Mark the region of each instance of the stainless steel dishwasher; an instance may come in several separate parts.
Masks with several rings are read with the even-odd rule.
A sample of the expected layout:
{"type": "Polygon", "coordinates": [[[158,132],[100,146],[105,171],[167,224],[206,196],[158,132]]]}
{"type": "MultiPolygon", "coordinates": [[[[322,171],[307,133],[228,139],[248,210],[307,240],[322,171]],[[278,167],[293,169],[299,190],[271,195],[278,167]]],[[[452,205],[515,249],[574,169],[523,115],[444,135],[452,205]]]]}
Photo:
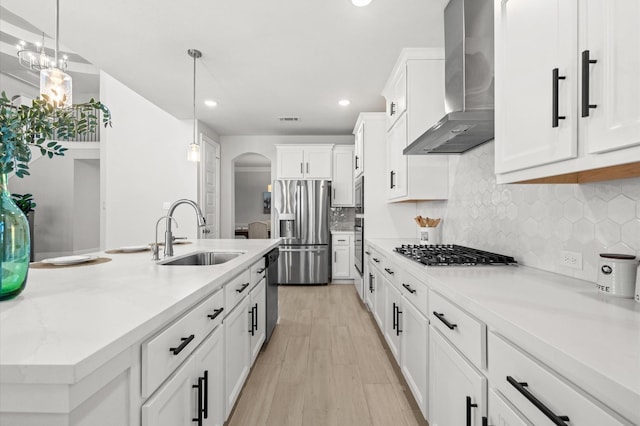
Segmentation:
{"type": "Polygon", "coordinates": [[[265,255],[265,264],[267,269],[266,274],[266,336],[265,343],[268,342],[276,325],[278,318],[278,265],[279,249],[275,248],[265,255]]]}

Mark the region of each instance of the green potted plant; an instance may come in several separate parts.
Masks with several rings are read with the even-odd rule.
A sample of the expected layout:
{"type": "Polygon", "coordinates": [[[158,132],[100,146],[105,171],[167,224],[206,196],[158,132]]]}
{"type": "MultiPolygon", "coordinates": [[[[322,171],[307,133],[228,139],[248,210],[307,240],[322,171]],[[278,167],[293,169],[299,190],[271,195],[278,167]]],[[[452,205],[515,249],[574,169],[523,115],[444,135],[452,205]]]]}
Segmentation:
{"type": "Polygon", "coordinates": [[[57,141],[75,137],[79,134],[94,133],[100,122],[106,127],[111,125],[111,113],[105,105],[93,99],[86,103],[63,107],[64,99],[60,103],[51,102],[46,94],[32,101],[32,106],[14,104],[15,97],[10,100],[3,91],[0,97],[0,257],[2,277],[0,289],[0,300],[10,299],[18,295],[26,286],[30,256],[30,236],[28,222],[25,215],[11,197],[7,186],[8,174],[14,172],[17,177],[21,178],[29,174],[29,163],[32,158],[32,148],[49,158],[64,155],[66,149],[57,141]]]}

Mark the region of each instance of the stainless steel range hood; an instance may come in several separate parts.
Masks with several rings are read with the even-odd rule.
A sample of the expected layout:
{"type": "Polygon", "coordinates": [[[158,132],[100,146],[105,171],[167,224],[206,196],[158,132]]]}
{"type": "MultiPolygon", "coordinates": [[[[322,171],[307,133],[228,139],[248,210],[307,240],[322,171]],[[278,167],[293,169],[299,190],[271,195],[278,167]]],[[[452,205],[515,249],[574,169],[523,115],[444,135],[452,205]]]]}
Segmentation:
{"type": "Polygon", "coordinates": [[[451,0],[444,10],[445,29],[445,111],[448,113],[402,152],[406,155],[462,153],[492,139],[494,135],[494,71],[493,0],[451,0]]]}

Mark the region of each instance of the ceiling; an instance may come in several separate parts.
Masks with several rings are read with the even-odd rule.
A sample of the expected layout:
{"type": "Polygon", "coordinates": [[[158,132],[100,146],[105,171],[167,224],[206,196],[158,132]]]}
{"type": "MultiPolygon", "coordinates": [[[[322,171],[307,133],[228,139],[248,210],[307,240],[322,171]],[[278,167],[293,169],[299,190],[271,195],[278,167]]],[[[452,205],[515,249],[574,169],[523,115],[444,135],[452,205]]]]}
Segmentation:
{"type": "MultiPolygon", "coordinates": [[[[187,55],[187,49],[196,48],[204,54],[197,64],[197,117],[221,135],[240,134],[267,135],[351,135],[359,111],[384,111],[384,102],[381,91],[402,47],[443,47],[443,8],[448,0],[374,0],[368,7],[354,7],[349,0],[182,0],[120,0],[106,1],[60,0],[60,43],[178,118],[192,119],[193,59],[187,55]],[[299,116],[298,122],[281,122],[278,118],[284,116],[299,116]],[[219,102],[215,108],[204,107],[205,98],[219,102]],[[338,101],[345,97],[352,102],[346,107],[339,106],[338,101]]],[[[16,15],[30,25],[49,34],[54,34],[55,0],[0,0],[1,22],[16,15]]],[[[8,62],[8,56],[3,54],[2,63],[8,62]]]]}

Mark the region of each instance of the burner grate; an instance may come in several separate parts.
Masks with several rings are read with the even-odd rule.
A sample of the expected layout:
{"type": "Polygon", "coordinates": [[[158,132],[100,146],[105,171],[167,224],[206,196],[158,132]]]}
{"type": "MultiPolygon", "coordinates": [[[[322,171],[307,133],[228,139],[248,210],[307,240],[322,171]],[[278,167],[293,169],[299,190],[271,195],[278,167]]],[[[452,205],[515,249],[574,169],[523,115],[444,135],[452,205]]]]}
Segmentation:
{"type": "Polygon", "coordinates": [[[438,266],[461,265],[465,266],[482,265],[505,265],[518,263],[513,257],[490,252],[467,247],[453,244],[423,245],[414,245],[408,244],[395,248],[395,251],[413,260],[429,266],[438,266]]]}

